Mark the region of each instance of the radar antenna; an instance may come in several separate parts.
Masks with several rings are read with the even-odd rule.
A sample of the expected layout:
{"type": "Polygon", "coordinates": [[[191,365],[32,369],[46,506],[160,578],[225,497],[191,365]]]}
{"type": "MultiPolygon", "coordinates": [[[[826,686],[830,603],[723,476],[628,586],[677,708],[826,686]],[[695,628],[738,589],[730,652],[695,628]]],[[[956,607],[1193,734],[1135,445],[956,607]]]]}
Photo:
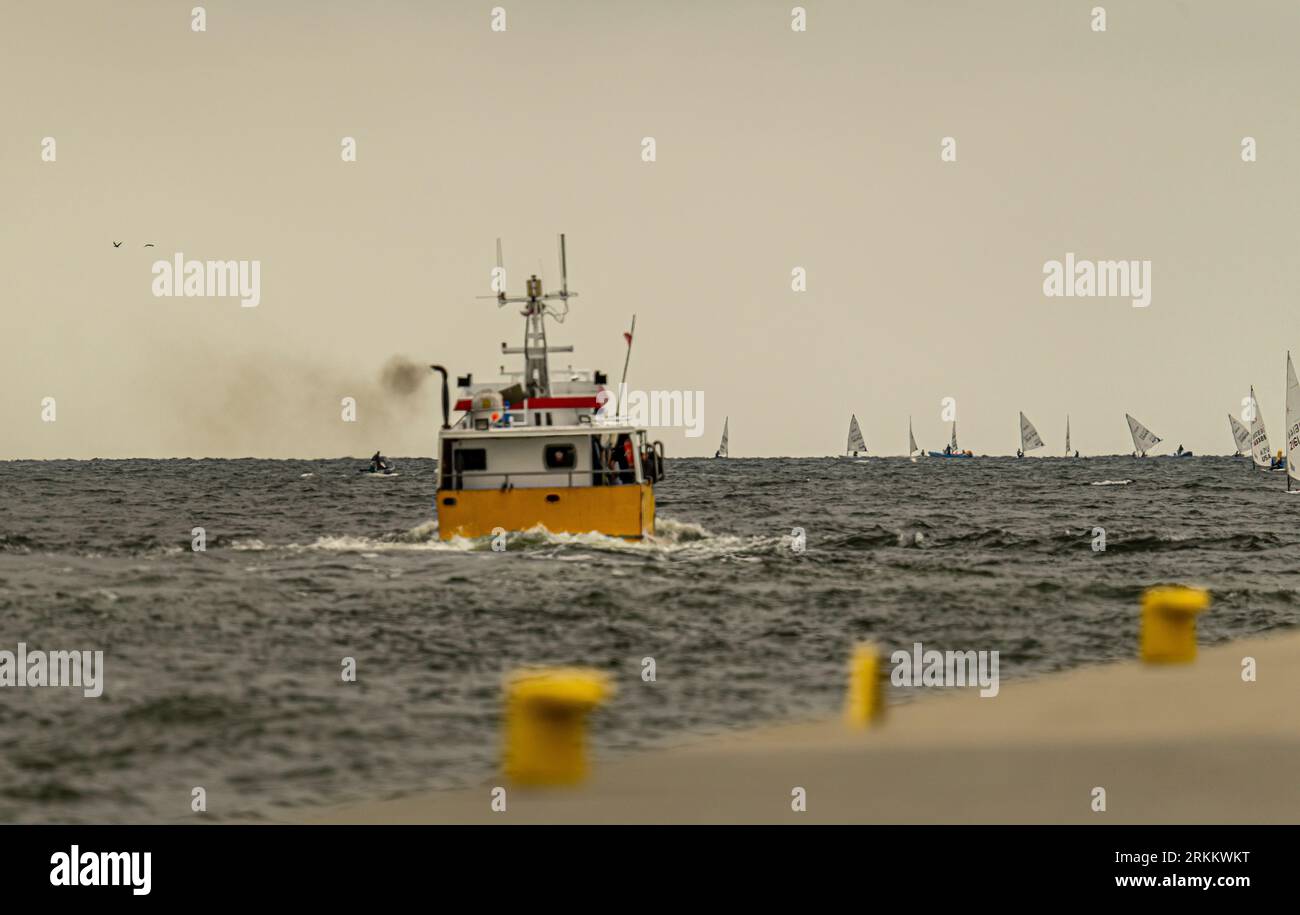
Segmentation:
{"type": "Polygon", "coordinates": [[[497,290],[496,298],[499,307],[509,303],[524,305],[520,313],[526,318],[526,327],[523,347],[508,347],[502,343],[502,354],[522,354],[525,358],[525,390],[528,398],[550,396],[548,353],[573,352],[573,346],[547,346],[545,320],[548,315],[561,324],[568,311],[568,299],[579,295],[567,289],[567,262],[565,236],[562,232],[559,236],[559,252],[561,275],[561,289],[557,292],[544,292],[541,279],[534,273],[526,282],[526,296],[509,296],[505,290],[501,239],[497,239],[497,271],[495,275],[502,284],[497,290]],[[559,307],[550,303],[559,302],[559,307]]]}

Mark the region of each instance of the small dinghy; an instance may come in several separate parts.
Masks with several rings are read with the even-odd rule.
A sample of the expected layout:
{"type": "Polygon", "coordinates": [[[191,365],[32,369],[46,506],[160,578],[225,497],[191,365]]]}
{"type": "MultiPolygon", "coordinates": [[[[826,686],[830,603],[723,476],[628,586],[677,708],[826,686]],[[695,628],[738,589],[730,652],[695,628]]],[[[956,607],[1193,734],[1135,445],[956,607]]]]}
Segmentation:
{"type": "Polygon", "coordinates": [[[1251,453],[1254,469],[1267,471],[1275,468],[1274,462],[1270,455],[1270,446],[1262,416],[1262,412],[1259,405],[1252,385],[1250,389],[1250,398],[1249,402],[1251,417],[1250,424],[1251,446],[1251,453]]]}
{"type": "Polygon", "coordinates": [[[1020,426],[1021,446],[1016,458],[1023,458],[1031,450],[1043,447],[1044,443],[1033,424],[1028,419],[1022,411],[1020,417],[1020,426]]]}
{"type": "Polygon", "coordinates": [[[948,458],[972,458],[975,456],[969,451],[961,451],[958,446],[956,430],[956,421],[954,420],[952,424],[950,443],[944,451],[928,451],[929,457],[948,458]]]}
{"type": "Polygon", "coordinates": [[[1146,457],[1148,451],[1162,440],[1129,414],[1125,414],[1134,446],[1134,456],[1146,457]]]}
{"type": "Polygon", "coordinates": [[[1287,474],[1287,492],[1294,492],[1300,489],[1300,469],[1297,464],[1300,459],[1300,388],[1289,351],[1287,355],[1287,381],[1285,418],[1286,428],[1286,450],[1284,460],[1284,468],[1287,474]]]}
{"type": "Polygon", "coordinates": [[[852,414],[849,426],[846,445],[846,456],[857,457],[859,452],[867,452],[866,444],[855,414],[852,414]]]}
{"type": "Polygon", "coordinates": [[[1236,457],[1250,456],[1251,451],[1251,435],[1249,429],[1238,420],[1232,414],[1228,414],[1231,432],[1234,440],[1236,457]]]}

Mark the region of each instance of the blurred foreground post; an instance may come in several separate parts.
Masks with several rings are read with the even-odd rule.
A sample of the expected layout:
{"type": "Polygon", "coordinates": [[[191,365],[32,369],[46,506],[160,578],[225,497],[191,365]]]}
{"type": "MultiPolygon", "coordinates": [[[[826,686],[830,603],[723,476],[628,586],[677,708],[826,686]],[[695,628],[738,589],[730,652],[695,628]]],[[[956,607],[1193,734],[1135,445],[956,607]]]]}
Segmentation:
{"type": "Polygon", "coordinates": [[[1196,615],[1206,610],[1210,603],[1210,594],[1203,589],[1174,586],[1162,586],[1148,589],[1143,595],[1140,646],[1140,657],[1146,663],[1187,663],[1195,660],[1197,649],[1196,615]]]}
{"type": "Polygon", "coordinates": [[[856,646],[851,657],[848,693],[846,701],[846,717],[849,724],[855,727],[864,728],[879,720],[884,713],[885,705],[882,679],[883,665],[878,647],[872,643],[864,643],[856,646]]]}
{"type": "Polygon", "coordinates": [[[518,670],[508,677],[505,687],[505,729],[504,772],[512,782],[525,785],[573,784],[587,776],[586,729],[588,713],[611,693],[608,678],[599,671],[574,668],[518,670]]]}

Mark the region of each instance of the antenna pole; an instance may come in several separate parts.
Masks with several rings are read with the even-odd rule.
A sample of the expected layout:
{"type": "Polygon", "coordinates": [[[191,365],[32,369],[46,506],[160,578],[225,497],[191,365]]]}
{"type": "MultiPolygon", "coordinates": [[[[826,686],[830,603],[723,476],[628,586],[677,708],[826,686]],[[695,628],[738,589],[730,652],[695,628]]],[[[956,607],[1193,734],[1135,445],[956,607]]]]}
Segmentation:
{"type": "Polygon", "coordinates": [[[561,277],[561,297],[567,299],[568,295],[567,284],[567,268],[565,238],[564,232],[559,234],[559,246],[561,277]]]}
{"type": "Polygon", "coordinates": [[[497,298],[499,306],[505,304],[507,299],[505,277],[503,262],[502,243],[501,238],[497,236],[496,243],[496,263],[497,271],[496,278],[498,283],[500,284],[497,290],[497,298]]]}
{"type": "Polygon", "coordinates": [[[632,316],[631,328],[627,335],[628,343],[628,347],[620,385],[620,392],[625,384],[627,375],[635,329],[636,314],[632,316]]]}

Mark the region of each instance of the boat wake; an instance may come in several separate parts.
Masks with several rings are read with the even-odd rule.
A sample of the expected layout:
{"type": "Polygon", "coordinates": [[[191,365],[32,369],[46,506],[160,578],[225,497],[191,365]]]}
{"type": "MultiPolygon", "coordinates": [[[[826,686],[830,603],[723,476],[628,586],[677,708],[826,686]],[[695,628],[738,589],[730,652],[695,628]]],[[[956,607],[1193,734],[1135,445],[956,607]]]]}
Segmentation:
{"type": "Polygon", "coordinates": [[[1121,480],[1106,480],[1093,482],[1089,485],[1096,486],[1128,485],[1133,482],[1131,479],[1125,479],[1121,480]]]}
{"type": "MultiPolygon", "coordinates": [[[[677,521],[660,516],[656,522],[657,535],[637,542],[593,532],[577,534],[551,532],[540,525],[526,531],[505,533],[504,552],[523,552],[539,558],[578,559],[591,552],[612,553],[653,558],[707,558],[751,552],[767,552],[782,547],[789,548],[789,536],[756,536],[744,537],[714,534],[697,523],[677,521]]],[[[432,520],[405,531],[376,537],[348,535],[324,536],[307,545],[291,544],[284,548],[293,551],[321,551],[368,553],[422,551],[452,553],[496,552],[492,547],[500,542],[493,536],[474,538],[456,537],[440,540],[437,520],[432,520]]]]}

